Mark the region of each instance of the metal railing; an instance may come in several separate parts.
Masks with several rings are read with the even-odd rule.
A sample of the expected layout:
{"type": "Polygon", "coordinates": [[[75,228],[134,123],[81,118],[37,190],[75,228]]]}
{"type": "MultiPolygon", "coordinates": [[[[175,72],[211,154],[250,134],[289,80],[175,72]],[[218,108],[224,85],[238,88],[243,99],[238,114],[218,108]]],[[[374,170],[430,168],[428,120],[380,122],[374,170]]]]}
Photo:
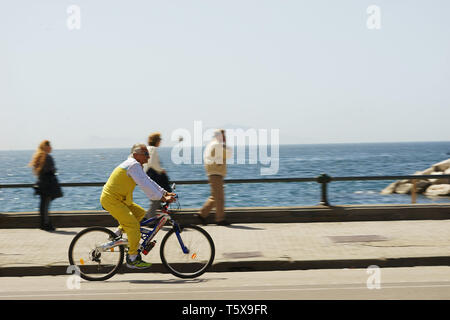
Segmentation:
{"type": "MultiPolygon", "coordinates": [[[[450,183],[450,174],[438,175],[404,175],[382,176],[357,176],[337,177],[333,177],[324,173],[316,177],[304,178],[275,178],[253,179],[225,179],[223,183],[232,184],[261,183],[293,183],[316,182],[321,185],[321,199],[318,205],[330,206],[328,199],[327,190],[328,184],[335,181],[361,181],[384,180],[410,180],[413,185],[411,193],[412,203],[416,203],[416,184],[417,180],[440,179],[449,179],[448,183],[450,183]]],[[[106,182],[91,182],[85,183],[60,183],[61,187],[102,187],[106,182]]],[[[191,180],[177,181],[175,180],[170,182],[180,185],[208,184],[209,180],[191,180]]],[[[31,188],[36,184],[0,184],[0,188],[31,188]]]]}

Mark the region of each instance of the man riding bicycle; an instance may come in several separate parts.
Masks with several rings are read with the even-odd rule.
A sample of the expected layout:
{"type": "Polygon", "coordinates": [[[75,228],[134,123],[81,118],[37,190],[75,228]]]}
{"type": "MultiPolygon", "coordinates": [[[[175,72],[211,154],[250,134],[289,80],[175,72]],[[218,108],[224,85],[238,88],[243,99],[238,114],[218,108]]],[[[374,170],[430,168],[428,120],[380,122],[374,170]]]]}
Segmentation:
{"type": "Polygon", "coordinates": [[[140,231],[140,222],[144,217],[146,213],[145,209],[133,202],[133,192],[136,185],[140,187],[150,200],[159,200],[163,202],[173,202],[176,195],[165,190],[148,177],[148,176],[143,170],[143,164],[148,162],[149,158],[149,154],[145,144],[135,144],[132,148],[130,157],[114,169],[105,185],[104,185],[100,199],[101,204],[119,223],[119,229],[123,230],[128,236],[128,243],[129,248],[126,260],[128,267],[136,269],[144,269],[150,267],[151,263],[144,262],[138,253],[139,241],[141,236],[140,231]]]}

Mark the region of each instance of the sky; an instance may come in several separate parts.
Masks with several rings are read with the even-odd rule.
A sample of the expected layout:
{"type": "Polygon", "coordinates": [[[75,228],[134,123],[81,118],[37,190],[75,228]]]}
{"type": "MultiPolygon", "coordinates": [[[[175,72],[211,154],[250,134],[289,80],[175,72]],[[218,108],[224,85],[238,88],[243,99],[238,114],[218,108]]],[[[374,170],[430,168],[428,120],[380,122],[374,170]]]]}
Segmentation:
{"type": "Polygon", "coordinates": [[[195,0],[96,1],[88,0],[52,1],[17,0],[0,2],[0,150],[35,149],[41,140],[49,139],[55,149],[128,147],[137,142],[146,142],[150,132],[161,131],[164,146],[173,146],[172,133],[182,130],[194,133],[194,124],[200,122],[204,129],[216,127],[273,130],[279,130],[279,144],[427,141],[450,141],[450,32],[450,1],[378,0],[307,1],[295,0],[229,0],[225,1],[195,0]],[[374,4],[378,11],[367,10],[374,4]]]}

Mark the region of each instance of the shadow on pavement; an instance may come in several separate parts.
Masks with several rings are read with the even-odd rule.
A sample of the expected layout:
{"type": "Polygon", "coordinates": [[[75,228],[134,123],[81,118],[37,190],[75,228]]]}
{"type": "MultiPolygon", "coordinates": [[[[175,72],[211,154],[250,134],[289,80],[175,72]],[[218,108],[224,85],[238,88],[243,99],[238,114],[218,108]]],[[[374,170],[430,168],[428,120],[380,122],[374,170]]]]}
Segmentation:
{"type": "Polygon", "coordinates": [[[224,226],[222,227],[233,229],[252,230],[266,230],[265,228],[261,228],[245,226],[241,225],[233,225],[233,224],[228,226],[224,226]]]}
{"type": "Polygon", "coordinates": [[[133,280],[107,281],[110,282],[126,282],[134,284],[173,284],[192,283],[202,283],[207,282],[213,280],[226,280],[226,278],[218,278],[210,279],[198,278],[196,279],[178,279],[158,280],[133,280]]]}
{"type": "Polygon", "coordinates": [[[75,235],[78,233],[74,231],[66,231],[60,230],[56,230],[54,231],[47,231],[50,233],[54,234],[69,235],[75,235]]]}

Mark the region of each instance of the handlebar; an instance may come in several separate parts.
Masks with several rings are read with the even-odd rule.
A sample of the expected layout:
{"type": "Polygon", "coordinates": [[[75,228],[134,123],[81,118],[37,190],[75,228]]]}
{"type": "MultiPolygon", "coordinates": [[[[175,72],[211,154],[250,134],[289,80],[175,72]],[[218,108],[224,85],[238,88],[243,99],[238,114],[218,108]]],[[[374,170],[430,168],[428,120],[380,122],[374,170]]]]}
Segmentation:
{"type": "Polygon", "coordinates": [[[169,210],[169,208],[170,204],[174,203],[178,204],[178,208],[176,209],[180,209],[180,204],[178,200],[179,198],[177,193],[174,197],[175,199],[175,201],[170,203],[167,202],[162,205],[162,211],[166,213],[170,213],[169,210]]]}

